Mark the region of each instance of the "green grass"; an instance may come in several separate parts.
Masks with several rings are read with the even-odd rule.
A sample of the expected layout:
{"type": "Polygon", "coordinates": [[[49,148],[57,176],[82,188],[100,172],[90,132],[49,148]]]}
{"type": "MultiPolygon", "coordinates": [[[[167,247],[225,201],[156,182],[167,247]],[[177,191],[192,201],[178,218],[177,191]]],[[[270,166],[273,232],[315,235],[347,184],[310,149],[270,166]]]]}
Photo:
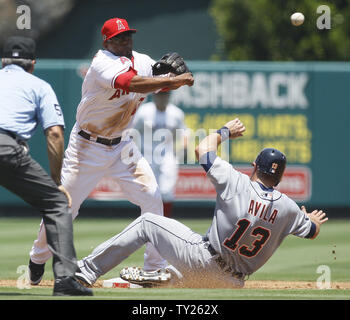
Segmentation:
{"type": "Polygon", "coordinates": [[[152,289],[116,289],[98,288],[94,289],[94,297],[52,297],[52,288],[43,288],[33,287],[29,289],[0,288],[0,299],[5,300],[15,299],[18,300],[35,300],[40,299],[51,300],[55,299],[68,300],[112,300],[116,299],[121,300],[203,300],[267,300],[271,299],[278,300],[311,300],[315,299],[338,300],[350,298],[350,290],[280,290],[224,289],[166,289],[162,288],[152,289]]]}
{"type": "MultiPolygon", "coordinates": [[[[350,220],[331,220],[323,226],[321,233],[316,240],[306,240],[291,236],[287,238],[269,261],[248,280],[316,281],[321,274],[317,273],[317,269],[321,264],[329,267],[331,271],[331,281],[350,282],[350,220]]],[[[327,290],[307,289],[294,290],[218,289],[171,289],[167,288],[149,289],[102,289],[96,288],[93,296],[84,299],[151,300],[162,300],[166,299],[181,300],[257,300],[273,299],[294,300],[316,300],[321,299],[334,300],[350,299],[350,290],[339,290],[335,289],[327,290]]],[[[18,279],[17,267],[28,264],[29,252],[37,234],[40,218],[0,218],[0,279],[18,279]]],[[[74,222],[74,234],[77,257],[81,258],[87,255],[100,243],[119,232],[130,223],[132,219],[91,219],[80,217],[74,222]]],[[[0,287],[0,300],[61,299],[67,299],[66,297],[60,298],[52,297],[52,288],[31,287],[31,289],[21,289],[6,287],[0,287]]],[[[104,275],[101,279],[118,278],[120,269],[128,265],[143,265],[143,248],[132,255],[115,269],[104,275]]],[[[210,220],[181,219],[181,221],[199,233],[204,233],[210,224],[210,220]]],[[[46,267],[44,279],[53,279],[53,275],[50,261],[46,267]]]]}

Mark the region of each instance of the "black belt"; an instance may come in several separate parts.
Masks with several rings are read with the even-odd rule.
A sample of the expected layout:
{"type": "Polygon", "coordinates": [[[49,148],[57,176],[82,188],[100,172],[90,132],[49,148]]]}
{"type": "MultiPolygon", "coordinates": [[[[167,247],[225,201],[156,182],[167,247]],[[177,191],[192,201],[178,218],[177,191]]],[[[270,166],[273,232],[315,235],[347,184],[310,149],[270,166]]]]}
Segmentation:
{"type": "MultiPolygon", "coordinates": [[[[95,142],[105,145],[110,146],[119,144],[121,140],[121,137],[110,139],[99,137],[97,137],[96,140],[92,140],[95,142]]],[[[91,140],[91,135],[88,133],[82,130],[78,132],[79,135],[88,140],[91,140]]]]}
{"type": "Polygon", "coordinates": [[[15,133],[7,130],[5,130],[1,128],[0,129],[0,133],[6,134],[7,135],[11,137],[16,140],[18,139],[18,138],[15,133]]]}
{"type": "Polygon", "coordinates": [[[5,130],[1,128],[0,129],[0,133],[1,133],[5,134],[9,136],[15,140],[16,140],[16,142],[22,145],[25,145],[28,149],[28,146],[25,140],[24,140],[18,136],[17,135],[17,134],[11,131],[5,130]]]}
{"type": "Polygon", "coordinates": [[[234,271],[223,259],[215,250],[211,245],[210,243],[207,248],[209,252],[213,257],[216,256],[215,259],[215,261],[218,265],[225,273],[229,273],[230,274],[235,278],[240,279],[244,279],[245,277],[245,275],[243,273],[234,271]]]}
{"type": "Polygon", "coordinates": [[[29,147],[26,141],[24,140],[23,140],[13,132],[11,131],[5,130],[1,128],[0,129],[0,134],[5,134],[9,136],[15,140],[17,144],[21,145],[24,148],[24,152],[27,153],[29,152],[29,147]]]}

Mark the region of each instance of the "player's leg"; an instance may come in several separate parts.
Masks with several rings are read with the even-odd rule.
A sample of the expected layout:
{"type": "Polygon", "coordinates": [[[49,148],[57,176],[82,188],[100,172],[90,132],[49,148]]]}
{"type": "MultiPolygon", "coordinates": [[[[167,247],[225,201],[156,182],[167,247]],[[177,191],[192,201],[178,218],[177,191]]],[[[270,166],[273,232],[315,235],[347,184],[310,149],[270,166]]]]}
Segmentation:
{"type": "Polygon", "coordinates": [[[146,212],[153,212],[159,215],[163,215],[163,209],[161,197],[157,181],[151,168],[148,162],[141,154],[133,142],[129,142],[124,148],[133,148],[133,157],[125,159],[121,158],[121,161],[118,161],[110,170],[109,176],[117,180],[125,196],[131,202],[139,206],[142,214],[146,212]]]}
{"type": "Polygon", "coordinates": [[[164,212],[164,216],[170,218],[172,214],[173,202],[168,201],[164,200],[163,204],[164,212]]]}
{"type": "MultiPolygon", "coordinates": [[[[174,156],[170,154],[171,155],[165,156],[165,157],[160,165],[158,165],[158,170],[159,172],[157,180],[163,202],[164,214],[165,217],[171,217],[172,209],[175,196],[174,194],[178,175],[178,166],[176,160],[174,156]]],[[[154,166],[151,167],[154,168],[154,166]]]]}
{"type": "MultiPolygon", "coordinates": [[[[173,206],[174,194],[173,189],[171,189],[171,186],[176,185],[172,183],[173,175],[172,173],[168,175],[162,171],[162,164],[157,164],[153,162],[151,165],[151,168],[153,172],[159,187],[160,192],[163,203],[163,212],[165,217],[171,217],[172,207],[173,206]]],[[[174,168],[170,167],[169,170],[170,171],[174,168]]]]}
{"type": "Polygon", "coordinates": [[[202,236],[178,221],[149,213],[145,213],[128,226],[120,233],[101,244],[88,256],[79,261],[79,265],[85,279],[87,278],[90,283],[94,283],[100,276],[106,273],[119,264],[130,255],[146,243],[150,242],[157,248],[158,252],[180,271],[185,274],[188,270],[205,269],[211,268],[212,264],[212,257],[208,250],[202,236]]]}
{"type": "MultiPolygon", "coordinates": [[[[117,180],[127,199],[131,202],[139,206],[142,214],[146,212],[152,212],[158,215],[163,215],[163,205],[157,182],[150,166],[146,159],[142,156],[134,142],[130,141],[125,143],[121,149],[121,160],[116,165],[112,167],[109,176],[117,180]]],[[[152,244],[146,244],[146,247],[144,259],[144,270],[149,271],[153,271],[160,268],[164,268],[168,265],[165,259],[162,258],[152,244]]]]}

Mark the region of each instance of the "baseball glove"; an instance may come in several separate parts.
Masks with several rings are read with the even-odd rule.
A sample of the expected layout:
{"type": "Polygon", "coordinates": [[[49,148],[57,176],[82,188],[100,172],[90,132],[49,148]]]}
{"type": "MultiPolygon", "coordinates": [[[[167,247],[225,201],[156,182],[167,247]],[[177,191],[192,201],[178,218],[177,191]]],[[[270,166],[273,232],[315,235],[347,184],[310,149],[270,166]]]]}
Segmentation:
{"type": "Polygon", "coordinates": [[[153,75],[159,75],[163,74],[172,73],[178,75],[185,73],[190,71],[185,63],[183,58],[178,54],[178,53],[174,52],[172,53],[168,53],[166,54],[152,66],[152,69],[153,75]]]}

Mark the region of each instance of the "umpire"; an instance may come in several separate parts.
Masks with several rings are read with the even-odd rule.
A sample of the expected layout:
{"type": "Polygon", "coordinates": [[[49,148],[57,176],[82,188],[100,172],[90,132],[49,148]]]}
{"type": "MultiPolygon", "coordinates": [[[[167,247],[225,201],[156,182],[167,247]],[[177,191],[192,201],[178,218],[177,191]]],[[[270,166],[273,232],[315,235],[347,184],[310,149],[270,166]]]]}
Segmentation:
{"type": "MultiPolygon", "coordinates": [[[[63,133],[64,123],[63,115],[54,92],[50,85],[32,74],[34,70],[35,60],[35,42],[31,38],[21,37],[12,37],[5,41],[2,62],[3,68],[0,72],[0,184],[23,199],[42,213],[49,247],[53,254],[53,269],[55,280],[53,295],[92,295],[92,290],[84,287],[73,277],[76,270],[76,255],[73,243],[73,235],[72,218],[69,206],[70,197],[68,193],[60,183],[60,173],[62,164],[64,145],[64,137],[63,133]],[[43,128],[46,138],[51,177],[42,168],[29,154],[29,149],[26,141],[31,138],[38,124],[43,128]]],[[[30,273],[35,271],[30,268],[30,273]]]]}

